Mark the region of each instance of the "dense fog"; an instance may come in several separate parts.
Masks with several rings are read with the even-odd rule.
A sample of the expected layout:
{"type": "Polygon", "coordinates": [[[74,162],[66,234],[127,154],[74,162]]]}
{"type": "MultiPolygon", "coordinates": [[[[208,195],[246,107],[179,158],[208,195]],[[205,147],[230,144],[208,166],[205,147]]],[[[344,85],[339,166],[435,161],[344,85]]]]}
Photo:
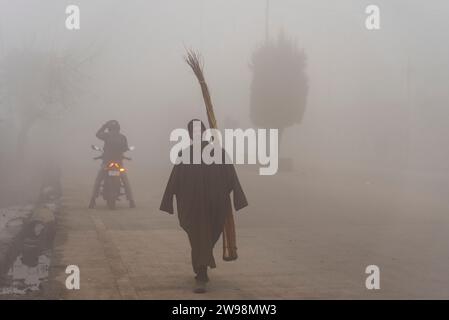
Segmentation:
{"type": "MultiPolygon", "coordinates": [[[[266,275],[290,274],[284,285],[308,286],[305,279],[316,281],[317,292],[328,292],[321,279],[344,279],[351,283],[372,257],[391,267],[389,277],[395,290],[386,294],[446,294],[449,286],[436,277],[419,287],[407,282],[424,271],[447,272],[447,250],[438,243],[447,243],[446,217],[449,182],[449,89],[449,46],[445,38],[449,26],[447,1],[377,0],[380,11],[380,30],[369,30],[364,26],[368,15],[364,9],[374,1],[356,0],[244,0],[95,0],[48,0],[42,1],[0,0],[0,208],[36,202],[42,184],[54,178],[61,182],[67,213],[85,220],[90,191],[100,164],[91,158],[99,155],[90,146],[103,144],[94,135],[107,120],[118,120],[134,151],[127,153],[133,160],[126,163],[139,210],[129,214],[118,230],[153,229],[169,225],[156,214],[170,171],[170,133],[177,128],[185,128],[189,120],[198,118],[208,123],[199,82],[184,59],[188,48],[200,53],[219,128],[279,128],[279,171],[273,176],[257,175],[259,164],[236,166],[249,201],[248,213],[237,220],[242,230],[242,247],[266,275]],[[80,30],[66,29],[66,7],[72,3],[80,7],[80,30]],[[273,267],[262,258],[277,256],[282,263],[273,267]],[[258,250],[248,250],[255,243],[258,250]]],[[[104,216],[106,226],[113,226],[124,214],[104,216]]],[[[78,222],[63,231],[74,230],[83,224],[78,222]]],[[[126,248],[128,241],[115,240],[126,248]]],[[[139,259],[129,254],[133,263],[139,259]]],[[[333,289],[343,286],[337,281],[333,289]]]]}

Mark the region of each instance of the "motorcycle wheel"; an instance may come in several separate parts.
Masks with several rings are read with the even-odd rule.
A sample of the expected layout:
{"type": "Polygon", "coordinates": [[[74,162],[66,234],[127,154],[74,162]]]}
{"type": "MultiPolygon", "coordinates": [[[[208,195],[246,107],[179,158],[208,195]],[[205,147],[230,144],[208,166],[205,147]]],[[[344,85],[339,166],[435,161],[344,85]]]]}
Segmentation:
{"type": "Polygon", "coordinates": [[[108,208],[111,210],[115,210],[116,208],[116,200],[111,194],[106,201],[107,203],[108,208]]]}
{"type": "Polygon", "coordinates": [[[118,193],[117,188],[119,188],[119,186],[120,180],[115,177],[107,177],[105,180],[104,189],[105,199],[109,210],[115,210],[116,208],[116,203],[118,196],[117,198],[118,193]]]}

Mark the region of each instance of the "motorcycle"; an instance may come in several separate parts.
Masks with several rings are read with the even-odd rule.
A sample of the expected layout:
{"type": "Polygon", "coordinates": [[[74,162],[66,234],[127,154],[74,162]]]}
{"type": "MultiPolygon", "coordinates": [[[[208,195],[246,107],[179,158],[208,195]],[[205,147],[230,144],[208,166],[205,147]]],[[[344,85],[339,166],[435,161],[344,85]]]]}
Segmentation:
{"type": "MultiPolygon", "coordinates": [[[[133,160],[130,158],[122,155],[122,159],[109,161],[104,164],[102,168],[105,172],[104,172],[102,181],[100,184],[100,189],[99,193],[103,198],[106,202],[109,209],[113,211],[116,207],[116,202],[119,201],[121,196],[126,195],[124,183],[122,179],[122,175],[125,174],[126,170],[123,165],[123,160],[133,160]]],[[[92,149],[96,151],[103,152],[103,149],[97,146],[92,145],[92,149]]],[[[94,160],[103,160],[103,155],[94,158],[94,160]]],[[[130,151],[134,150],[134,147],[130,147],[129,150],[130,151]]]]}

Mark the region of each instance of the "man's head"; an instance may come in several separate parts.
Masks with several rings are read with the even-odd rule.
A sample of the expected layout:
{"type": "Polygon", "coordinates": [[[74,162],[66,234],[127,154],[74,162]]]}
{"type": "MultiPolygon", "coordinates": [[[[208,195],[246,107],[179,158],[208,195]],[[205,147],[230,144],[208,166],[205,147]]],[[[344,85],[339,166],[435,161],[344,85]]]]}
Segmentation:
{"type": "Polygon", "coordinates": [[[114,120],[109,120],[107,124],[107,129],[108,127],[109,132],[120,132],[120,125],[118,121],[114,120]]]}
{"type": "Polygon", "coordinates": [[[200,141],[201,141],[203,133],[206,131],[206,128],[204,124],[201,120],[197,119],[192,119],[188,124],[188,130],[190,138],[193,140],[196,138],[200,141]]]}

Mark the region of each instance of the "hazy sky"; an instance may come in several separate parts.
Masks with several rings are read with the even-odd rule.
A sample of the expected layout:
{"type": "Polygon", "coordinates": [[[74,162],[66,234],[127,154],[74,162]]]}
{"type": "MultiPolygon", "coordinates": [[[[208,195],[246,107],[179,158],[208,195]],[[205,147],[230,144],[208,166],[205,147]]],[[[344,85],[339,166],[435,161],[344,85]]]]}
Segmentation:
{"type": "MultiPolygon", "coordinates": [[[[85,78],[82,84],[83,90],[78,107],[66,113],[60,120],[35,125],[35,139],[39,138],[38,132],[55,130],[63,133],[53,138],[70,146],[71,153],[80,152],[96,141],[93,135],[99,125],[112,118],[119,119],[132,144],[139,145],[142,156],[150,156],[146,151],[162,147],[163,153],[154,161],[165,161],[168,157],[168,133],[174,128],[184,126],[189,119],[205,115],[201,94],[195,78],[183,60],[184,47],[200,49],[206,61],[205,72],[215,106],[219,123],[230,117],[244,128],[252,126],[249,116],[249,103],[251,76],[249,66],[253,51],[264,42],[265,34],[265,0],[182,0],[72,1],[50,0],[40,1],[0,0],[0,39],[2,55],[21,47],[72,55],[79,61],[87,60],[79,68],[85,78]],[[76,3],[81,8],[81,31],[65,30],[65,6],[76,3]]],[[[449,25],[447,18],[449,2],[435,0],[430,2],[403,0],[364,1],[358,0],[326,1],[270,0],[269,35],[274,38],[281,29],[306,52],[310,86],[307,110],[302,124],[288,129],[285,138],[285,156],[298,157],[301,161],[313,163],[388,167],[399,168],[402,161],[409,159],[414,167],[429,170],[449,169],[448,137],[447,82],[449,78],[449,49],[445,35],[449,25]],[[381,31],[368,31],[365,27],[365,6],[376,3],[381,8],[381,31]]]]}

